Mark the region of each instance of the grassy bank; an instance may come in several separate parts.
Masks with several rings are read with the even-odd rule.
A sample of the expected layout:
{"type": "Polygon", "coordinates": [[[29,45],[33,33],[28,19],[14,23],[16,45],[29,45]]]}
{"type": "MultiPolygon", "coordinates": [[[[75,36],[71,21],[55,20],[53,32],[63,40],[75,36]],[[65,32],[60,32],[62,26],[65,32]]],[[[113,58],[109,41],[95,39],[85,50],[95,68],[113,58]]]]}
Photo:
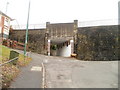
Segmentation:
{"type": "MultiPolygon", "coordinates": [[[[24,55],[23,54],[19,54],[19,58],[16,65],[14,65],[11,63],[6,64],[1,67],[2,71],[2,75],[1,73],[2,79],[2,87],[5,88],[9,87],[10,86],[10,82],[14,80],[14,79],[19,73],[20,72],[19,67],[27,65],[31,60],[31,58],[27,57],[26,56],[24,60],[24,55]]],[[[6,47],[2,45],[0,45],[0,49],[2,50],[0,53],[0,57],[1,55],[0,59],[1,61],[0,62],[3,63],[10,60],[9,59],[11,49],[6,47]]]]}

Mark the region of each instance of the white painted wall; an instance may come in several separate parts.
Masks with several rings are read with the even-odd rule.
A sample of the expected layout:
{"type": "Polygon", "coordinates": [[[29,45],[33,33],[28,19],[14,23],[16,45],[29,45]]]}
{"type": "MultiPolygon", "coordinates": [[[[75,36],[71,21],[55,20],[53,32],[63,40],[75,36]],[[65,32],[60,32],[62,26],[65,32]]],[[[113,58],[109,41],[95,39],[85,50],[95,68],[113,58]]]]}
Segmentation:
{"type": "Polygon", "coordinates": [[[61,48],[57,50],[57,54],[58,56],[69,57],[71,56],[71,45],[67,45],[69,46],[64,46],[61,48]]]}

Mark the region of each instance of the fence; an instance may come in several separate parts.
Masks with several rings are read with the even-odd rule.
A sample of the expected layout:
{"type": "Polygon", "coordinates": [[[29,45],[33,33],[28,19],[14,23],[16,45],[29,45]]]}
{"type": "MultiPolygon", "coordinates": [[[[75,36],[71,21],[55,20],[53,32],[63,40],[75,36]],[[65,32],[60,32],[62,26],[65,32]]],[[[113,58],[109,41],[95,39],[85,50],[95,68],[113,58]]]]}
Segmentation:
{"type": "MultiPolygon", "coordinates": [[[[103,26],[108,25],[118,25],[118,22],[120,22],[120,19],[107,19],[103,20],[98,20],[84,21],[79,21],[78,23],[78,27],[86,27],[97,26],[101,26],[105,25],[103,26]]],[[[29,25],[29,29],[35,29],[46,28],[46,23],[41,23],[39,24],[31,24],[29,25]]],[[[17,23],[19,25],[12,25],[12,28],[15,29],[22,29],[20,30],[25,29],[26,29],[26,25],[20,25],[17,23]]]]}
{"type": "MultiPolygon", "coordinates": [[[[4,42],[2,44],[8,47],[15,49],[24,50],[24,43],[21,43],[14,40],[7,39],[2,41],[4,42]]],[[[27,46],[27,51],[28,49],[28,44],[27,46]]]]}
{"type": "Polygon", "coordinates": [[[86,21],[82,21],[78,22],[78,27],[88,27],[97,26],[101,26],[114,25],[118,25],[118,21],[120,20],[117,19],[108,19],[104,20],[96,20],[86,21]]]}
{"type": "Polygon", "coordinates": [[[0,64],[0,67],[11,62],[13,62],[13,61],[18,59],[18,57],[15,58],[10,60],[2,64],[0,64]]]}
{"type": "MultiPolygon", "coordinates": [[[[29,25],[29,29],[35,29],[46,28],[46,24],[44,23],[40,24],[31,24],[29,25]]],[[[14,29],[18,29],[23,30],[21,29],[26,29],[26,25],[12,25],[13,30],[14,29]]]]}

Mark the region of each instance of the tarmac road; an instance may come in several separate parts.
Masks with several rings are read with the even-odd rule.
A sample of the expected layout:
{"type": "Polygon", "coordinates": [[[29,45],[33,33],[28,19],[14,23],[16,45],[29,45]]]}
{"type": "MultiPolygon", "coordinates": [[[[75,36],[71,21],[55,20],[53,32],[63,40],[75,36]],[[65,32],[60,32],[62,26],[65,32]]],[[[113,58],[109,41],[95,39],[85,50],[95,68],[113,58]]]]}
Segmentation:
{"type": "MultiPolygon", "coordinates": [[[[42,88],[42,86],[43,84],[45,88],[118,88],[118,61],[83,61],[72,58],[55,57],[51,56],[47,56],[34,53],[32,53],[31,56],[33,59],[31,63],[27,66],[22,68],[21,71],[20,75],[18,76],[14,82],[12,82],[11,87],[14,88],[42,88]],[[42,71],[42,62],[44,66],[44,73],[42,71]],[[44,74],[44,77],[42,77],[43,75],[44,74]]],[[[19,52],[21,52],[20,50],[19,52]]]]}
{"type": "Polygon", "coordinates": [[[46,88],[118,88],[118,61],[82,61],[71,58],[67,58],[51,57],[47,58],[49,59],[44,60],[45,70],[46,71],[45,76],[45,82],[46,88]]]}

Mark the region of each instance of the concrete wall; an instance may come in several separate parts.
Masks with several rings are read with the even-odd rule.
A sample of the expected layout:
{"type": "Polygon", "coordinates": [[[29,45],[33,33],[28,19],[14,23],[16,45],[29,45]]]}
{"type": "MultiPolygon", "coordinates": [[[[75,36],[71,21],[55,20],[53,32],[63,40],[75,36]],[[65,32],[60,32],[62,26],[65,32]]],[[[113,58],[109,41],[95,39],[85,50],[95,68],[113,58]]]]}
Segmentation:
{"type": "Polygon", "coordinates": [[[71,45],[67,45],[69,46],[64,46],[61,48],[57,49],[57,54],[58,56],[69,57],[71,56],[71,45]]]}

